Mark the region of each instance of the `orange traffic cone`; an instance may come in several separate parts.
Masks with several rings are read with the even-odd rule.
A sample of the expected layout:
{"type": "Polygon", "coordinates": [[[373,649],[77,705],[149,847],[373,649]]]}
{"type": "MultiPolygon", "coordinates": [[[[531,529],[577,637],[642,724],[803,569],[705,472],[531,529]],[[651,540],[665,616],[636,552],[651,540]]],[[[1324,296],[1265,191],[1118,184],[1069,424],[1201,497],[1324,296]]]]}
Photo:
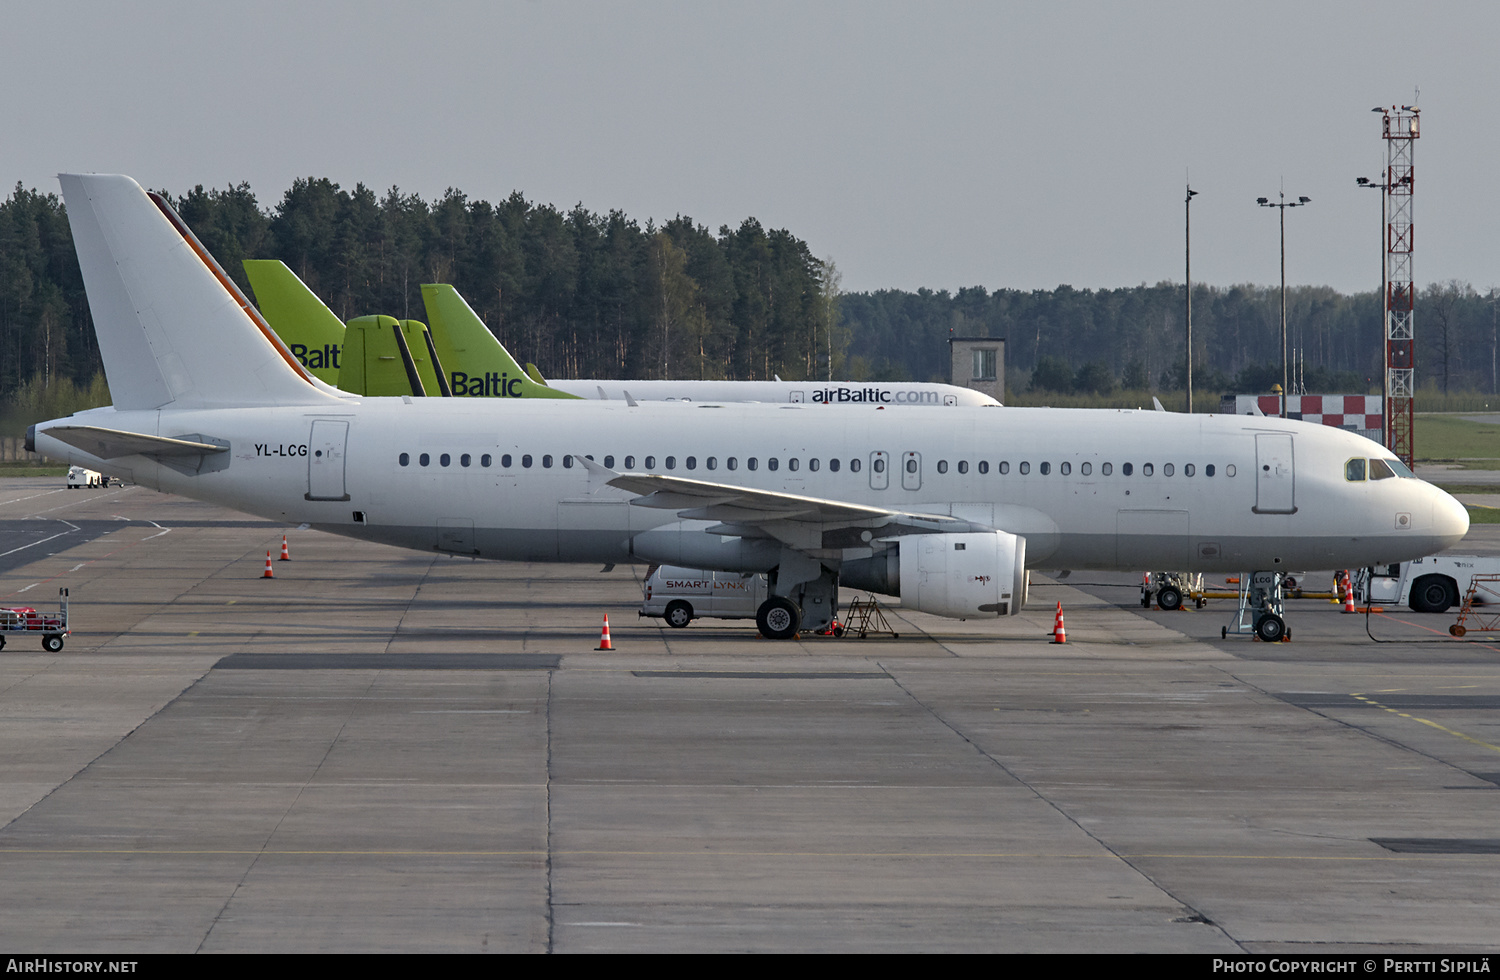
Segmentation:
{"type": "Polygon", "coordinates": [[[1352,583],[1349,570],[1345,570],[1343,579],[1344,591],[1344,602],[1342,612],[1347,614],[1357,612],[1354,602],[1352,583]]]}
{"type": "Polygon", "coordinates": [[[266,554],[266,558],[265,569],[262,577],[268,579],[273,578],[274,577],[271,560],[271,554],[269,549],[266,554]]]}
{"type": "Polygon", "coordinates": [[[601,651],[611,651],[614,649],[611,642],[607,613],[604,617],[600,643],[596,650],[601,651]]]}
{"type": "Polygon", "coordinates": [[[1065,644],[1067,641],[1066,637],[1062,607],[1060,600],[1057,603],[1055,622],[1052,643],[1057,644],[1065,644]]]}
{"type": "Polygon", "coordinates": [[[281,548],[281,552],[279,560],[284,561],[290,560],[290,557],[288,547],[287,536],[283,534],[283,539],[281,548]]]}

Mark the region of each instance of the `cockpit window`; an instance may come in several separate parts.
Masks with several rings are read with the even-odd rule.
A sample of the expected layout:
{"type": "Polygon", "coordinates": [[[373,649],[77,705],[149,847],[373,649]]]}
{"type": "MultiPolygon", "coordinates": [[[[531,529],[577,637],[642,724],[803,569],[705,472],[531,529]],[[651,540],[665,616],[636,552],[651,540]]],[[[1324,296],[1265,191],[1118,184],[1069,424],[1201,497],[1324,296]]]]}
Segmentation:
{"type": "Polygon", "coordinates": [[[1416,478],[1415,475],[1401,460],[1393,458],[1385,461],[1395,472],[1399,478],[1416,478]]]}
{"type": "Polygon", "coordinates": [[[1366,460],[1362,458],[1354,458],[1346,461],[1345,474],[1345,480],[1353,482],[1364,481],[1366,478],[1366,460]]]}
{"type": "Polygon", "coordinates": [[[1396,477],[1395,473],[1386,460],[1375,458],[1369,460],[1369,480],[1381,480],[1396,477]]]}

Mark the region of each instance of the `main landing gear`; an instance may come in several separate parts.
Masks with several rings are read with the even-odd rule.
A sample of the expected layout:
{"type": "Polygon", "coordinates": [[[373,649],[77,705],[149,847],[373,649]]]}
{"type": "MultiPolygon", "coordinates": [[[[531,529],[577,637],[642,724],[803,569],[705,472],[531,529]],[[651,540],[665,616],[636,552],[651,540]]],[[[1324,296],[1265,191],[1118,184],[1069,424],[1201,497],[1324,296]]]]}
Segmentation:
{"type": "Polygon", "coordinates": [[[818,631],[826,628],[833,622],[837,605],[838,576],[825,568],[820,570],[818,577],[789,586],[787,595],[778,595],[777,581],[779,570],[772,572],[770,582],[772,594],[758,608],[756,622],[760,634],[768,639],[779,640],[794,639],[800,631],[818,631]]]}

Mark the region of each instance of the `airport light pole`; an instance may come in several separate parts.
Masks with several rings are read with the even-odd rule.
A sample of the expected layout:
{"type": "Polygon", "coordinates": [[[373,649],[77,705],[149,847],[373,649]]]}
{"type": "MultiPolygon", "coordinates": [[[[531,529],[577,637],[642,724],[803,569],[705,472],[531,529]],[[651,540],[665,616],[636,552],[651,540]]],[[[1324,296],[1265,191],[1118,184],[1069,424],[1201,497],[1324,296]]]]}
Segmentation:
{"type": "Polygon", "coordinates": [[[1199,193],[1192,190],[1189,183],[1186,187],[1185,210],[1185,269],[1186,291],[1186,411],[1190,416],[1193,411],[1193,377],[1192,372],[1193,362],[1192,326],[1191,277],[1190,222],[1190,211],[1191,199],[1199,193]]]}
{"type": "MultiPolygon", "coordinates": [[[[1387,217],[1386,193],[1391,187],[1390,182],[1376,182],[1364,177],[1357,177],[1356,186],[1380,190],[1381,212],[1380,229],[1381,251],[1381,284],[1382,314],[1381,320],[1383,332],[1388,318],[1389,301],[1387,283],[1387,266],[1385,257],[1387,217]]],[[[1382,396],[1386,395],[1383,383],[1382,396]]],[[[1382,402],[1383,410],[1385,400],[1383,396],[1382,402]]]]}
{"type": "Polygon", "coordinates": [[[1283,190],[1279,195],[1279,203],[1270,202],[1266,197],[1257,198],[1257,205],[1278,209],[1280,217],[1281,296],[1280,301],[1281,355],[1283,373],[1280,417],[1287,418],[1287,398],[1289,381],[1287,351],[1286,279],[1285,264],[1285,209],[1307,205],[1311,199],[1301,195],[1296,202],[1287,202],[1283,190]]]}

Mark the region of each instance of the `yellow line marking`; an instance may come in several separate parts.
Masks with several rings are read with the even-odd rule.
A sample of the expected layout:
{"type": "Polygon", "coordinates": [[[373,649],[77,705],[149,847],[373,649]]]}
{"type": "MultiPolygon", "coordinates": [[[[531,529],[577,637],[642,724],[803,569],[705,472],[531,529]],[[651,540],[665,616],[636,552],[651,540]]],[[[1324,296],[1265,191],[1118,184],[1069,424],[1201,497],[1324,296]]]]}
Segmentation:
{"type": "Polygon", "coordinates": [[[1352,694],[1351,696],[1366,703],[1406,719],[1415,721],[1492,751],[1500,753],[1500,747],[1447,727],[1428,719],[1395,710],[1360,694],[1352,694]]]}

